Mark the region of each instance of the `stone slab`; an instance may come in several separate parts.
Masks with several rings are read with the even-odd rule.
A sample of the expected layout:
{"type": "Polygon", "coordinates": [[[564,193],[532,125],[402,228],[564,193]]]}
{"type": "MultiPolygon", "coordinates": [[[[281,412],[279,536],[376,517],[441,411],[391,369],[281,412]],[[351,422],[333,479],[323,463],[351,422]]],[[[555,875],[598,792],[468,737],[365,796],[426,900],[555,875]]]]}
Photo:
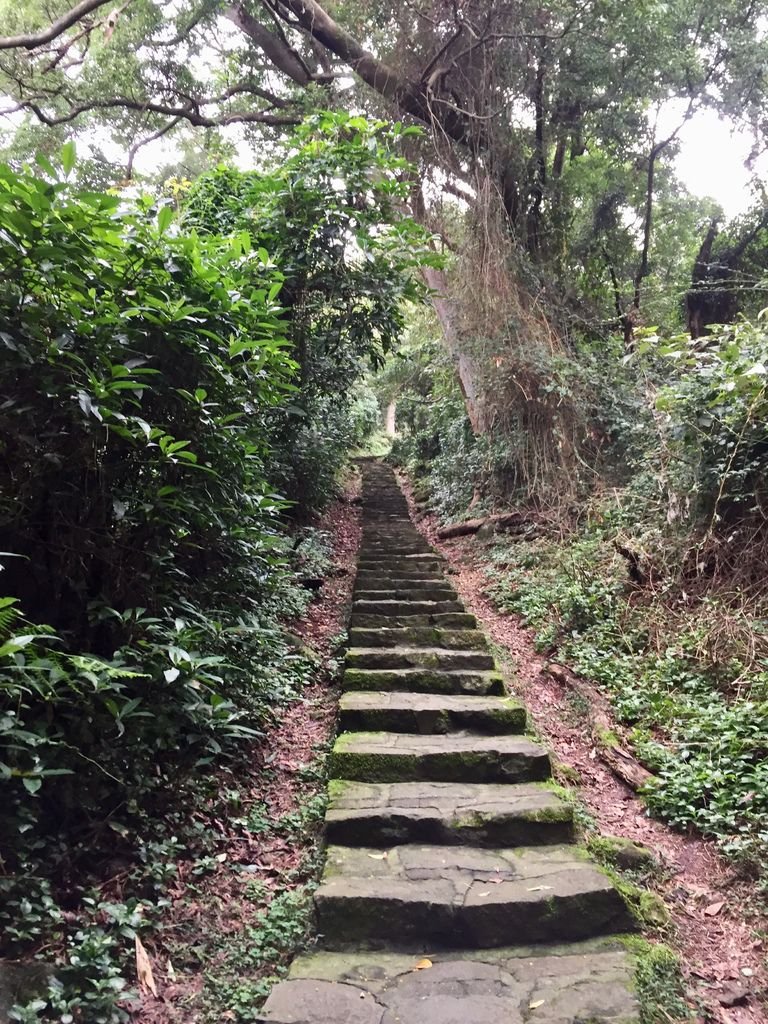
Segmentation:
{"type": "Polygon", "coordinates": [[[485,734],[499,735],[524,732],[526,723],[526,712],[522,705],[512,698],[465,695],[421,694],[402,692],[368,692],[360,691],[343,694],[340,703],[339,727],[345,731],[389,731],[402,733],[443,734],[464,729],[469,729],[485,734]]]}
{"type": "Polygon", "coordinates": [[[458,612],[464,612],[464,605],[458,600],[447,601],[419,600],[395,601],[354,600],[352,610],[353,614],[370,614],[400,616],[417,615],[433,615],[441,613],[458,612]]]}
{"type": "Polygon", "coordinates": [[[474,629],[449,629],[424,626],[394,628],[383,627],[374,629],[370,628],[352,627],[349,633],[349,642],[352,647],[387,647],[418,646],[446,648],[456,650],[487,650],[487,639],[482,631],[474,629]]]}
{"type": "Polygon", "coordinates": [[[412,647],[378,648],[351,647],[347,651],[345,662],[347,667],[376,669],[427,668],[453,670],[492,669],[495,665],[493,656],[486,651],[457,651],[436,647],[412,647]]]}
{"type": "Polygon", "coordinates": [[[488,948],[520,942],[570,941],[633,929],[633,918],[609,877],[577,846],[522,847],[487,850],[467,846],[407,845],[388,848],[329,846],[325,871],[314,899],[324,948],[370,947],[385,940],[439,942],[444,946],[488,948]]]}
{"type": "Polygon", "coordinates": [[[416,626],[424,626],[444,628],[473,629],[477,628],[477,621],[474,615],[464,612],[450,612],[431,615],[427,614],[405,615],[400,616],[371,614],[353,612],[350,623],[351,628],[410,628],[416,626]]]}
{"type": "Polygon", "coordinates": [[[329,774],[335,778],[374,782],[395,782],[418,781],[503,782],[541,781],[551,777],[550,757],[544,748],[528,738],[515,736],[481,736],[452,734],[438,737],[384,732],[355,732],[342,734],[336,741],[329,759],[329,774]]]}
{"type": "Polygon", "coordinates": [[[330,800],[325,821],[326,838],[332,845],[390,845],[417,843],[495,847],[565,843],[573,838],[573,807],[542,784],[479,784],[423,782],[413,783],[372,784],[332,779],[329,788],[330,800]]]}
{"type": "Polygon", "coordinates": [[[634,961],[615,939],[569,945],[489,950],[426,951],[431,967],[424,968],[424,955],[406,952],[348,953],[316,952],[299,957],[290,970],[289,978],[274,988],[262,1012],[262,1024],[587,1024],[640,1024],[640,1009],[634,989],[634,961]]]}
{"type": "Polygon", "coordinates": [[[505,688],[502,676],[495,672],[483,671],[452,671],[424,669],[404,669],[384,670],[347,668],[342,677],[342,687],[344,691],[403,691],[421,693],[465,694],[486,695],[504,695],[505,688]]]}
{"type": "Polygon", "coordinates": [[[455,590],[447,584],[441,584],[427,588],[383,589],[356,588],[354,595],[354,600],[383,601],[408,601],[413,599],[438,601],[457,600],[458,596],[455,590]]]}

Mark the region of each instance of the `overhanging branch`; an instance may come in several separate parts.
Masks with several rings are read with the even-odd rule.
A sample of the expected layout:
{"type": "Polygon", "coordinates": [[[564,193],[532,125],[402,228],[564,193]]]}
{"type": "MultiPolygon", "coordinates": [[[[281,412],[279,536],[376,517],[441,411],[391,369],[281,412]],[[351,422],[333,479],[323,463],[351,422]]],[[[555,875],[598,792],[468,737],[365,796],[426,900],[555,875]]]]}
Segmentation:
{"type": "Polygon", "coordinates": [[[83,0],[76,5],[45,29],[38,32],[13,36],[0,37],[0,50],[17,49],[24,49],[31,50],[48,43],[55,39],[92,12],[107,4],[111,0],[83,0]]]}

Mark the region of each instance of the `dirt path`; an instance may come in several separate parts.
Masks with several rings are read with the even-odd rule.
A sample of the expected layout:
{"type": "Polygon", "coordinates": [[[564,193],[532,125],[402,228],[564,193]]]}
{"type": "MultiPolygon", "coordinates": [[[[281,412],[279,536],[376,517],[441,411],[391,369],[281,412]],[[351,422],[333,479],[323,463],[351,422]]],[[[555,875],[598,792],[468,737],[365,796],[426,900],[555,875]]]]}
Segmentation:
{"type": "MultiPolygon", "coordinates": [[[[737,878],[733,868],[718,853],[713,843],[698,837],[683,835],[648,817],[642,802],[601,763],[575,710],[569,690],[544,671],[544,659],[535,652],[531,634],[514,615],[501,615],[485,593],[488,582],[478,558],[479,547],[471,537],[440,541],[435,520],[429,516],[418,524],[422,532],[457,570],[452,579],[468,610],[477,615],[483,629],[509,656],[514,668],[510,686],[524,700],[537,728],[559,760],[578,772],[578,795],[602,833],[627,837],[654,849],[666,869],[666,877],[654,883],[669,909],[672,922],[671,942],[680,953],[691,996],[701,1020],[729,1024],[767,1024],[767,1008],[758,994],[766,992],[765,945],[759,936],[760,920],[744,918],[749,904],[749,886],[737,878]],[[739,1005],[723,1006],[734,997],[739,1005]]],[[[401,480],[414,513],[413,500],[406,480],[401,480]]]]}

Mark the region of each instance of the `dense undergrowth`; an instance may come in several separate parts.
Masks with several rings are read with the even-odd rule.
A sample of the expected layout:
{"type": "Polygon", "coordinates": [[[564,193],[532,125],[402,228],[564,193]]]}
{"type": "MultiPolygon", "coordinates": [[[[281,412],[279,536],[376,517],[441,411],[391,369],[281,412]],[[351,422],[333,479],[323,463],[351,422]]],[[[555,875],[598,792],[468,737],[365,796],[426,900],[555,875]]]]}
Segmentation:
{"type": "MultiPolygon", "coordinates": [[[[761,873],[768,847],[768,776],[765,741],[768,731],[768,646],[765,625],[765,489],[768,478],[768,436],[765,417],[768,335],[762,320],[741,322],[702,338],[645,336],[630,354],[600,374],[590,345],[577,352],[570,371],[554,364],[551,385],[590,405],[589,415],[595,448],[590,462],[577,462],[559,494],[509,486],[518,438],[507,430],[477,437],[471,429],[448,362],[426,358],[401,388],[402,431],[391,456],[415,476],[417,498],[445,520],[476,516],[511,505],[524,513],[513,534],[500,533],[478,550],[488,569],[490,594],[501,608],[518,613],[534,630],[539,650],[562,660],[606,691],[638,754],[656,776],[643,795],[652,811],[680,828],[694,828],[714,838],[748,870],[761,873]]],[[[385,393],[398,381],[396,369],[382,379],[385,393]]]]}
{"type": "Polygon", "coordinates": [[[48,985],[13,1011],[11,1019],[104,1022],[126,1019],[121,1004],[134,977],[132,940],[161,921],[179,864],[201,874],[214,851],[207,821],[221,810],[220,778],[261,736],[277,710],[300,694],[315,666],[284,627],[301,613],[330,566],[324,542],[305,525],[334,495],[343,459],[377,423],[375,399],[358,384],[366,360],[379,360],[401,330],[404,300],[421,295],[411,270],[427,253],[425,235],[399,213],[406,165],[389,150],[401,132],[344,115],[318,115],[298,130],[273,172],[243,173],[223,168],[199,178],[174,209],[168,200],[79,191],[68,183],[75,152],[67,145],[57,166],[42,156],[37,170],[0,168],[0,394],[0,526],[3,597],[0,603],[0,843],[0,925],[4,957],[40,960],[50,972],[48,985]]]}

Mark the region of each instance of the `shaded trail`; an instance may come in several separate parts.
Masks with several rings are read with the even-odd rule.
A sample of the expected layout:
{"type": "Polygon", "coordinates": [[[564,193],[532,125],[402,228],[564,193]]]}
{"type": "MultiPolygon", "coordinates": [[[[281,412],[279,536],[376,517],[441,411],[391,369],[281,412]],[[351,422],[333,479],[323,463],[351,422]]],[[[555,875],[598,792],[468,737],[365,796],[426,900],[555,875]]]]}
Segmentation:
{"type": "Polygon", "coordinates": [[[273,990],[260,1019],[276,1024],[574,1024],[578,1021],[631,1024],[639,1018],[631,988],[632,962],[616,935],[633,929],[630,913],[607,875],[573,841],[571,808],[547,785],[551,770],[548,753],[524,733],[526,714],[518,702],[508,697],[484,638],[443,575],[444,562],[411,524],[405,499],[390,469],[374,462],[364,464],[363,535],[340,712],[341,733],[331,759],[330,804],[326,819],[327,865],[315,898],[320,948],[295,960],[288,979],[273,990]]]}

